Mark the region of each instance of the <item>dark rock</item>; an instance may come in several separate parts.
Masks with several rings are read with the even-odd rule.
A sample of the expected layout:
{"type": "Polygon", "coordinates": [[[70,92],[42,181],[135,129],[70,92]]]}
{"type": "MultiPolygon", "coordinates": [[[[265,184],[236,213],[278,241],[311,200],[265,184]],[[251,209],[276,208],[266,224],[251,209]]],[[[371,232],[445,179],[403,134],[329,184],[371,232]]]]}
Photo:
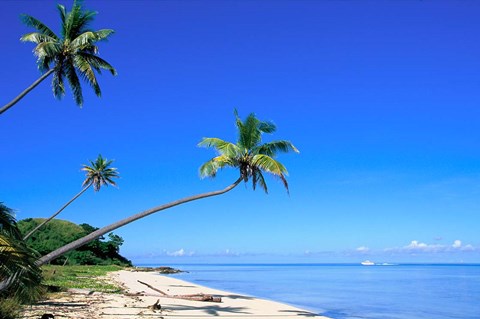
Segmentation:
{"type": "Polygon", "coordinates": [[[173,274],[185,272],[181,270],[170,267],[164,266],[160,266],[162,267],[135,267],[131,269],[132,271],[145,272],[157,272],[161,274],[173,274]]]}

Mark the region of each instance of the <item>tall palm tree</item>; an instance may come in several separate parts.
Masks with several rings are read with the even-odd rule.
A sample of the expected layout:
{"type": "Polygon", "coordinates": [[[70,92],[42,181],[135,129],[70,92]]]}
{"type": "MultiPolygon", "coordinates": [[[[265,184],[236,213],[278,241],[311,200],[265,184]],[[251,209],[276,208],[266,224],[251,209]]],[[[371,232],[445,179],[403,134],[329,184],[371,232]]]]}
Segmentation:
{"type": "Polygon", "coordinates": [[[57,5],[61,20],[61,36],[56,35],[52,30],[39,20],[29,15],[22,15],[22,22],[28,26],[38,30],[24,35],[19,39],[24,42],[34,42],[36,46],[33,51],[37,59],[37,65],[43,75],[15,98],[0,109],[0,115],[13,106],[27,94],[53,73],[52,86],[55,98],[61,99],[65,94],[64,80],[67,80],[73,93],[74,99],[77,105],[82,106],[83,98],[79,77],[83,78],[93,89],[97,96],[101,97],[101,90],[96,78],[95,71],[100,74],[102,69],[108,70],[112,75],[116,75],[116,71],[109,63],[98,56],[98,49],[96,43],[107,39],[114,31],[110,29],[103,29],[96,31],[91,30],[89,25],[94,19],[96,12],[82,9],[82,0],[74,0],[72,10],[68,13],[63,5],[57,5]]]}
{"type": "Polygon", "coordinates": [[[247,182],[251,178],[255,189],[257,183],[267,192],[267,187],[263,176],[263,172],[279,177],[288,191],[288,185],[285,176],[287,172],[286,168],[274,158],[277,152],[299,151],[289,141],[277,141],[261,144],[261,137],[263,133],[272,133],[277,129],[272,122],[264,122],[257,119],[254,114],[250,114],[245,121],[241,121],[235,110],[236,123],[238,134],[238,140],[236,144],[227,142],[217,138],[204,138],[198,146],[213,147],[218,151],[219,155],[208,161],[199,168],[201,177],[209,176],[214,177],[219,169],[229,166],[239,170],[239,177],[234,183],[221,190],[191,196],[149,209],[131,216],[95,231],[42,257],[37,261],[37,265],[42,265],[60,256],[116,229],[137,220],[152,214],[181,204],[226,193],[236,187],[243,181],[247,182]]]}
{"type": "Polygon", "coordinates": [[[47,219],[45,220],[24,236],[23,240],[27,240],[30,236],[38,230],[44,225],[54,218],[59,214],[68,206],[75,200],[79,197],[88,189],[93,186],[94,191],[99,191],[102,186],[109,186],[107,185],[117,186],[113,178],[118,178],[119,176],[117,169],[110,166],[114,160],[108,160],[100,154],[95,161],[90,161],[90,166],[84,164],[81,170],[86,172],[86,177],[82,185],[83,189],[64,205],[55,213],[47,219]]]}
{"type": "Polygon", "coordinates": [[[33,300],[38,297],[39,289],[38,289],[42,279],[39,267],[35,264],[36,258],[34,251],[28,247],[22,239],[15,220],[13,216],[13,211],[0,202],[0,295],[0,299],[10,297],[14,297],[21,301],[25,302],[33,300]]]}

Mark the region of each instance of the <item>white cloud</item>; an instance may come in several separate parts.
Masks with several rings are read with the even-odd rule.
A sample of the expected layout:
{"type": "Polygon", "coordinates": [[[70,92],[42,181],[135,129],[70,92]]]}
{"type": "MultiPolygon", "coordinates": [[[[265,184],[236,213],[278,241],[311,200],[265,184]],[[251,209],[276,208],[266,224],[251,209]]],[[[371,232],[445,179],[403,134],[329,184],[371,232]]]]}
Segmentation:
{"type": "Polygon", "coordinates": [[[367,247],[363,246],[359,247],[355,250],[358,252],[362,253],[366,253],[370,251],[371,250],[367,247]]]}
{"type": "Polygon", "coordinates": [[[468,251],[474,251],[478,249],[473,246],[469,244],[467,245],[463,245],[461,240],[455,240],[451,245],[433,244],[429,244],[417,241],[418,240],[413,240],[407,245],[402,247],[388,248],[384,250],[387,252],[412,253],[434,253],[445,252],[468,251]]]}
{"type": "Polygon", "coordinates": [[[461,248],[462,244],[463,243],[459,240],[455,240],[452,246],[454,248],[461,248]]]}
{"type": "Polygon", "coordinates": [[[190,256],[194,255],[194,252],[187,252],[182,248],[180,249],[172,252],[166,251],[166,255],[174,257],[190,256]]]}
{"type": "Polygon", "coordinates": [[[409,245],[403,247],[404,249],[409,250],[418,250],[422,251],[431,250],[435,250],[439,245],[430,245],[413,240],[409,245]]]}

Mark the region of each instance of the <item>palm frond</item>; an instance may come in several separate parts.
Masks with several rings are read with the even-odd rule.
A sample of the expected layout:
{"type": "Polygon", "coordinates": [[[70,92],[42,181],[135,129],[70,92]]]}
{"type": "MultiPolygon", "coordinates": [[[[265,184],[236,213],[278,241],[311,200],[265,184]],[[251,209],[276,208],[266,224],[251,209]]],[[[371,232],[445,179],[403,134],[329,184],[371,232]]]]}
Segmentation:
{"type": "Polygon", "coordinates": [[[61,28],[62,26],[61,35],[64,39],[65,37],[65,28],[64,30],[66,19],[66,14],[67,16],[66,10],[64,5],[59,4],[57,5],[57,9],[58,9],[61,21],[61,28]]]}
{"type": "Polygon", "coordinates": [[[75,102],[78,106],[82,106],[83,104],[83,97],[81,85],[77,74],[72,64],[68,62],[64,63],[65,75],[69,83],[69,85],[72,91],[75,102]]]}
{"type": "Polygon", "coordinates": [[[34,49],[34,53],[39,59],[43,59],[48,57],[52,58],[59,55],[59,54],[62,50],[61,46],[56,42],[40,42],[34,49]]]}
{"type": "Polygon", "coordinates": [[[203,138],[201,142],[197,144],[199,145],[197,146],[204,147],[211,147],[217,150],[220,154],[224,154],[231,157],[239,156],[241,152],[241,151],[238,146],[230,142],[228,142],[218,138],[203,138]]]}
{"type": "Polygon", "coordinates": [[[82,33],[78,35],[71,41],[70,46],[75,50],[85,50],[94,43],[100,41],[106,41],[107,39],[114,31],[110,29],[104,29],[96,31],[87,31],[82,33]]]}
{"type": "Polygon", "coordinates": [[[264,177],[260,169],[254,169],[252,176],[253,189],[255,190],[257,183],[268,195],[268,190],[267,185],[265,181],[264,177]]]}
{"type": "Polygon", "coordinates": [[[278,140],[280,141],[275,141],[267,143],[264,143],[254,150],[254,153],[267,155],[271,157],[275,157],[276,153],[281,152],[286,153],[290,151],[294,152],[299,153],[299,151],[291,142],[283,140],[278,140]]]}
{"type": "Polygon", "coordinates": [[[38,297],[38,288],[42,279],[40,270],[35,263],[36,259],[35,252],[26,246],[18,229],[15,218],[13,216],[13,211],[0,202],[0,293],[0,297],[13,296],[24,301],[31,301],[34,297],[38,297]]]}
{"type": "Polygon", "coordinates": [[[65,95],[65,89],[63,77],[64,76],[62,68],[57,68],[57,70],[53,73],[52,84],[52,88],[55,98],[60,99],[65,95]]]}
{"type": "Polygon", "coordinates": [[[37,66],[41,73],[48,71],[50,69],[50,65],[55,59],[52,57],[46,56],[41,59],[37,59],[37,66]]]}
{"type": "Polygon", "coordinates": [[[270,134],[276,131],[276,125],[272,122],[262,121],[258,123],[258,128],[261,132],[270,134]]]}
{"type": "Polygon", "coordinates": [[[107,38],[114,33],[115,33],[115,31],[111,29],[99,29],[101,30],[94,31],[96,38],[95,42],[101,41],[105,41],[109,39],[107,38]]]}
{"type": "Polygon", "coordinates": [[[38,68],[42,73],[50,69],[50,64],[56,61],[61,51],[61,47],[58,43],[54,42],[42,42],[37,45],[34,49],[34,53],[37,58],[37,64],[38,68]]]}
{"type": "Polygon", "coordinates": [[[266,193],[268,194],[268,190],[267,185],[265,181],[264,177],[261,171],[259,170],[257,174],[258,174],[258,182],[261,187],[265,192],[266,193]]]}
{"type": "Polygon", "coordinates": [[[218,170],[228,166],[233,167],[239,166],[238,165],[238,164],[235,160],[230,157],[226,155],[222,155],[215,157],[210,160],[206,162],[200,167],[199,172],[201,178],[210,177],[215,177],[218,170]]]}
{"type": "Polygon", "coordinates": [[[92,31],[88,28],[89,22],[90,24],[98,13],[99,12],[87,10],[83,10],[81,13],[80,17],[79,17],[76,25],[75,26],[74,30],[76,34],[80,34],[88,31],[92,31]]]}
{"type": "Polygon", "coordinates": [[[80,34],[91,30],[88,29],[88,24],[93,21],[95,16],[97,12],[82,9],[82,1],[75,0],[72,9],[66,16],[66,20],[65,22],[66,26],[65,30],[66,30],[65,38],[71,40],[75,39],[80,34]]]}
{"type": "Polygon", "coordinates": [[[243,122],[239,131],[239,139],[238,144],[244,148],[248,150],[253,148],[258,145],[261,141],[261,133],[258,129],[259,120],[256,118],[254,113],[250,113],[247,117],[243,122]]]}
{"type": "MultiPolygon", "coordinates": [[[[243,123],[240,117],[239,116],[237,109],[234,109],[235,120],[235,124],[237,128],[238,137],[238,141],[240,141],[241,135],[240,137],[240,133],[243,129],[243,123]]],[[[238,144],[240,144],[239,142],[238,144]]]]}
{"type": "Polygon", "coordinates": [[[78,55],[82,57],[87,63],[99,73],[101,73],[101,69],[105,69],[109,71],[113,76],[117,75],[117,73],[114,67],[109,64],[108,62],[93,54],[84,52],[79,52],[78,55]]]}
{"type": "Polygon", "coordinates": [[[64,36],[63,34],[64,39],[71,41],[75,38],[76,38],[77,34],[75,34],[74,29],[78,23],[79,22],[75,22],[79,19],[81,12],[81,5],[78,1],[74,0],[74,2],[71,11],[66,13],[65,19],[64,36]]]}
{"type": "Polygon", "coordinates": [[[75,66],[79,71],[81,76],[93,89],[96,95],[99,97],[101,96],[101,90],[96,78],[96,76],[92,67],[88,62],[86,59],[84,59],[82,55],[78,54],[73,57],[73,61],[75,66]]]}
{"type": "Polygon", "coordinates": [[[0,234],[0,279],[6,286],[1,295],[12,295],[24,301],[31,301],[39,297],[39,288],[42,278],[40,269],[35,265],[36,257],[35,252],[24,244],[23,241],[15,240],[7,236],[0,234]]]}
{"type": "Polygon", "coordinates": [[[56,40],[58,40],[59,39],[57,35],[49,28],[43,23],[39,20],[31,16],[26,14],[22,14],[21,17],[22,22],[26,25],[34,28],[40,32],[56,40]]]}
{"type": "Polygon", "coordinates": [[[210,177],[215,177],[219,168],[218,162],[217,162],[213,159],[211,159],[203,164],[199,169],[199,174],[201,178],[210,177]]]}
{"type": "Polygon", "coordinates": [[[20,39],[20,41],[25,42],[32,42],[38,44],[42,42],[52,42],[52,43],[57,41],[58,40],[54,38],[43,33],[37,32],[31,32],[33,33],[28,33],[23,35],[20,39]]]}
{"type": "Polygon", "coordinates": [[[252,162],[253,165],[258,167],[262,170],[271,174],[279,178],[280,178],[288,192],[288,184],[284,175],[288,175],[288,172],[284,165],[269,156],[261,154],[253,155],[252,162]]]}
{"type": "Polygon", "coordinates": [[[82,33],[72,40],[70,44],[71,47],[76,49],[81,50],[87,46],[91,45],[91,43],[95,42],[97,37],[96,37],[95,33],[91,31],[87,31],[87,32],[82,33]]]}
{"type": "Polygon", "coordinates": [[[13,210],[4,205],[1,201],[0,204],[0,233],[11,237],[17,239],[21,239],[22,237],[17,227],[16,221],[14,217],[14,213],[13,210]]]}
{"type": "Polygon", "coordinates": [[[263,170],[270,173],[275,175],[279,175],[283,174],[288,175],[288,172],[284,165],[267,155],[262,154],[258,154],[253,156],[252,161],[253,166],[257,166],[263,170]]]}

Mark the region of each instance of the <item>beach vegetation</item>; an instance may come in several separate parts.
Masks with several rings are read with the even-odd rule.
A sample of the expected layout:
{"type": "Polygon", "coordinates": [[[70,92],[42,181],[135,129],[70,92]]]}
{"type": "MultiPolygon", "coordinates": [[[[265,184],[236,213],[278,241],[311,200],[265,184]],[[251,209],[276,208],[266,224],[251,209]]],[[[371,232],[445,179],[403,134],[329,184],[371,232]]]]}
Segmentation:
{"type": "Polygon", "coordinates": [[[22,22],[29,27],[32,27],[35,31],[24,35],[19,39],[23,42],[31,42],[36,45],[33,52],[37,59],[37,67],[43,75],[10,102],[0,108],[0,114],[6,111],[52,74],[52,87],[54,96],[60,100],[65,94],[65,80],[69,84],[76,104],[82,106],[84,102],[80,78],[87,82],[97,96],[101,97],[101,90],[95,73],[101,74],[102,69],[109,71],[112,75],[116,75],[116,69],[106,61],[98,56],[99,51],[97,43],[101,41],[105,41],[115,32],[110,29],[104,29],[93,31],[90,26],[98,12],[83,9],[81,0],[74,0],[72,10],[68,12],[63,5],[57,5],[61,23],[60,35],[56,34],[45,24],[36,18],[26,14],[21,15],[22,22]]]}
{"type": "MultiPolygon", "coordinates": [[[[120,255],[120,248],[124,241],[123,238],[113,233],[109,233],[108,235],[102,236],[79,248],[71,251],[52,261],[52,264],[61,265],[114,265],[131,266],[131,261],[120,255]]],[[[50,223],[46,224],[41,232],[38,232],[26,240],[26,244],[37,252],[40,256],[46,254],[75,240],[85,236],[99,229],[85,223],[78,225],[68,221],[63,220],[53,219],[50,223]]],[[[44,222],[44,220],[39,218],[29,218],[18,221],[18,227],[21,232],[24,233],[44,222]]]]}
{"type": "Polygon", "coordinates": [[[0,203],[0,318],[15,318],[18,314],[19,305],[37,300],[42,295],[42,289],[40,285],[42,278],[41,270],[35,263],[38,256],[34,250],[26,245],[22,238],[21,234],[14,216],[13,210],[0,203]]]}
{"type": "Polygon", "coordinates": [[[264,172],[279,178],[288,192],[288,184],[286,179],[287,171],[285,166],[275,159],[278,152],[298,152],[298,150],[290,141],[280,140],[262,144],[262,137],[264,133],[270,134],[276,131],[276,126],[271,122],[261,121],[252,113],[243,122],[235,110],[235,122],[238,134],[238,139],[236,143],[232,143],[216,138],[204,138],[198,145],[204,147],[212,147],[218,152],[217,156],[208,161],[200,167],[200,177],[214,177],[221,168],[231,167],[238,170],[239,176],[232,184],[223,189],[187,197],[143,211],[94,231],[87,235],[61,247],[43,256],[37,260],[37,265],[43,265],[108,233],[118,228],[157,212],[193,201],[227,193],[239,185],[242,181],[247,182],[252,179],[253,189],[258,184],[264,191],[268,191],[264,176],[264,172]]]}
{"type": "Polygon", "coordinates": [[[121,292],[122,288],[111,281],[107,280],[106,275],[110,272],[118,271],[124,268],[124,267],[117,265],[70,265],[66,266],[56,265],[44,265],[42,268],[44,279],[42,283],[48,287],[53,287],[61,291],[71,288],[84,289],[100,292],[109,292],[114,293],[121,292]]]}
{"type": "Polygon", "coordinates": [[[16,298],[6,298],[4,299],[0,299],[0,318],[5,319],[17,319],[21,317],[22,313],[22,303],[16,298]]]}
{"type": "Polygon", "coordinates": [[[90,165],[84,164],[81,170],[86,173],[86,177],[82,185],[83,189],[65,204],[56,212],[48,218],[44,220],[26,233],[23,239],[26,240],[46,224],[52,220],[74,201],[84,193],[91,187],[97,192],[101,189],[102,186],[109,186],[107,185],[117,186],[113,178],[119,178],[118,169],[110,166],[114,160],[104,159],[100,153],[95,161],[90,161],[90,165]]]}

